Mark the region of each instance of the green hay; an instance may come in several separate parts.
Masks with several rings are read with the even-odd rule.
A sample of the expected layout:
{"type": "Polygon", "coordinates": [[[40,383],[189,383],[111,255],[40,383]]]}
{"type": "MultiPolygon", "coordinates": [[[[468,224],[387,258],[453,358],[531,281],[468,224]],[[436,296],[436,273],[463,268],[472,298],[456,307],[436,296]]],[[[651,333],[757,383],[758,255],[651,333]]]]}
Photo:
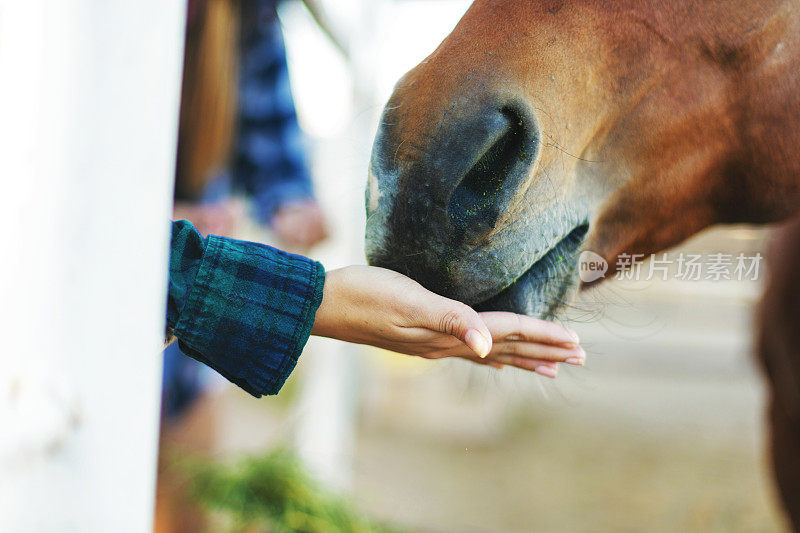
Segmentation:
{"type": "Polygon", "coordinates": [[[183,461],[190,483],[190,496],[203,507],[225,518],[229,525],[228,530],[234,532],[250,530],[254,527],[275,533],[387,533],[397,531],[375,523],[361,515],[345,500],[324,490],[311,478],[295,455],[286,450],[278,449],[264,456],[247,457],[231,464],[193,459],[183,461]]]}

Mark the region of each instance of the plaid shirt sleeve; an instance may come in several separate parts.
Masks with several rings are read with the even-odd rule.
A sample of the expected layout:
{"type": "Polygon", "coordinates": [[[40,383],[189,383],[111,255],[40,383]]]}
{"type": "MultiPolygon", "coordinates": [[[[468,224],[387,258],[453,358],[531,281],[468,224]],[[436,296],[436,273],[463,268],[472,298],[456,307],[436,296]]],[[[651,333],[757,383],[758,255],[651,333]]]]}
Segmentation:
{"type": "Polygon", "coordinates": [[[261,244],[214,236],[204,239],[189,221],[172,222],[172,233],[167,306],[167,330],[177,338],[182,351],[212,368],[254,396],[277,394],[294,367],[309,337],[317,309],[321,302],[325,273],[321,263],[261,244]]]}
{"type": "Polygon", "coordinates": [[[269,223],[277,209],[288,202],[313,198],[313,186],[306,156],[305,140],[300,128],[290,86],[286,52],[280,25],[276,16],[276,0],[258,0],[245,4],[242,33],[239,91],[239,118],[233,170],[234,182],[252,198],[256,217],[263,223],[269,223]]]}

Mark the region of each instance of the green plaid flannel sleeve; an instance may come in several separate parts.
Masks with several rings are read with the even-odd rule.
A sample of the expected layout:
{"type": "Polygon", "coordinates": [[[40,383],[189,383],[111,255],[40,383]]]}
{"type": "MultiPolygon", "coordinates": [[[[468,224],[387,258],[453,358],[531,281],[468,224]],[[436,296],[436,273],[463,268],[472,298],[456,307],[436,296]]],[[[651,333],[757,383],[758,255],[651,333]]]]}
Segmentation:
{"type": "Polygon", "coordinates": [[[214,236],[204,239],[189,221],[172,222],[167,311],[167,330],[176,336],[183,352],[213,368],[229,380],[256,397],[277,393],[295,366],[301,352],[309,337],[317,309],[321,303],[325,274],[322,264],[304,257],[284,252],[262,244],[214,236]]]}

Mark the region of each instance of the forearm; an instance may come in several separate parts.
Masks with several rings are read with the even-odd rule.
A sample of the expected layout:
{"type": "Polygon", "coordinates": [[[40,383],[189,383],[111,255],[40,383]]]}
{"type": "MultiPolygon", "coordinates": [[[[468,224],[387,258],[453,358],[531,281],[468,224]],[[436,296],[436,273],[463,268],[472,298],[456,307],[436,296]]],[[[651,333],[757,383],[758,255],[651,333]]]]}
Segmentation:
{"type": "Polygon", "coordinates": [[[175,334],[184,352],[218,371],[229,380],[256,396],[277,393],[294,367],[309,336],[322,296],[325,274],[321,264],[303,257],[286,253],[265,245],[214,236],[205,239],[186,221],[174,222],[170,264],[167,315],[168,330],[175,334]]]}

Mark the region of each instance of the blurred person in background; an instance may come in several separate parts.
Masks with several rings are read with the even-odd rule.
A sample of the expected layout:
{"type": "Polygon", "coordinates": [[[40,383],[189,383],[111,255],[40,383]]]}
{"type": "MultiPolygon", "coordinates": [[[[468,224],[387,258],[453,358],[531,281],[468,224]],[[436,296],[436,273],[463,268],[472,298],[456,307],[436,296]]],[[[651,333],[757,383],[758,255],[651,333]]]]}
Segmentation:
{"type": "Polygon", "coordinates": [[[276,10],[277,0],[190,0],[189,5],[175,195],[175,219],[190,219],[202,233],[231,232],[237,214],[227,202],[232,192],[242,192],[250,199],[255,220],[272,230],[281,245],[302,251],[324,239],[327,234],[325,219],[315,199],[304,144],[290,88],[286,52],[276,10]]]}
{"type": "MultiPolygon", "coordinates": [[[[269,229],[282,247],[294,250],[305,250],[326,238],[328,231],[324,215],[314,197],[313,185],[290,86],[286,52],[276,10],[277,0],[190,0],[188,5],[174,209],[173,218],[190,220],[202,234],[231,235],[243,216],[241,204],[232,197],[239,193],[249,200],[251,216],[259,225],[269,229]]],[[[211,448],[214,433],[213,413],[202,395],[219,380],[210,369],[182,353],[176,342],[165,349],[162,394],[162,453],[176,447],[202,451],[211,448]]],[[[194,528],[199,526],[184,506],[166,474],[166,458],[161,453],[158,515],[161,530],[194,528]]]]}

